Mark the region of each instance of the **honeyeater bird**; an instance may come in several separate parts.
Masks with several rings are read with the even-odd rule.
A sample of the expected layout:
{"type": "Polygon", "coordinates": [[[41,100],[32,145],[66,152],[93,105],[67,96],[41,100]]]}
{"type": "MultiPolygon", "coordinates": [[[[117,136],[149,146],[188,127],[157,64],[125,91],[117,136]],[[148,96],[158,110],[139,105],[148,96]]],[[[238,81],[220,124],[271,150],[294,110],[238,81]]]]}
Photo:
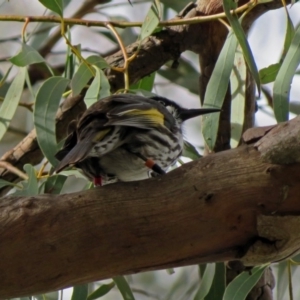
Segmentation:
{"type": "Polygon", "coordinates": [[[62,149],[55,155],[60,162],[54,171],[59,172],[70,165],[80,168],[89,179],[93,179],[96,185],[102,185],[113,179],[121,181],[129,181],[145,179],[151,177],[151,173],[163,174],[169,167],[175,163],[181,154],[183,149],[182,123],[191,118],[204,114],[221,111],[217,109],[212,108],[196,109],[185,109],[172,101],[159,96],[148,98],[132,94],[116,94],[100,100],[88,108],[78,121],[75,128],[69,134],[62,149]]]}

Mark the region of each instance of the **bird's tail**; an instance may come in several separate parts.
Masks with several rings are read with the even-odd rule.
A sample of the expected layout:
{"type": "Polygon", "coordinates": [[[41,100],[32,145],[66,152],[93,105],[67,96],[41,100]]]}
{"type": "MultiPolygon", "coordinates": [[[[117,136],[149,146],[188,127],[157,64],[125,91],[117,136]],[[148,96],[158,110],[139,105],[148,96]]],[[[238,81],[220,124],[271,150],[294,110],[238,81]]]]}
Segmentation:
{"type": "Polygon", "coordinates": [[[70,149],[66,149],[65,147],[56,154],[57,159],[63,158],[62,159],[55,169],[54,172],[58,173],[59,172],[66,168],[66,167],[74,165],[82,160],[87,157],[88,153],[92,150],[93,144],[92,140],[88,139],[82,139],[84,140],[78,142],[70,151],[70,149]]]}

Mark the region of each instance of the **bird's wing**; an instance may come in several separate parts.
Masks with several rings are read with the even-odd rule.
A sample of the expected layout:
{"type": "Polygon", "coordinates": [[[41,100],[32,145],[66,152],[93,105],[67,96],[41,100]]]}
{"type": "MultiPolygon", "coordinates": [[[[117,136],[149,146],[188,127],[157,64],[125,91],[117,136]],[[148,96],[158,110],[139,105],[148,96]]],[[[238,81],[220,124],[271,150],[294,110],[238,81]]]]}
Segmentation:
{"type": "Polygon", "coordinates": [[[134,127],[142,129],[152,129],[153,127],[164,126],[164,114],[155,107],[149,103],[141,102],[131,103],[130,104],[124,103],[118,105],[107,113],[108,122],[105,124],[108,126],[117,126],[115,125],[123,126],[134,127]]]}

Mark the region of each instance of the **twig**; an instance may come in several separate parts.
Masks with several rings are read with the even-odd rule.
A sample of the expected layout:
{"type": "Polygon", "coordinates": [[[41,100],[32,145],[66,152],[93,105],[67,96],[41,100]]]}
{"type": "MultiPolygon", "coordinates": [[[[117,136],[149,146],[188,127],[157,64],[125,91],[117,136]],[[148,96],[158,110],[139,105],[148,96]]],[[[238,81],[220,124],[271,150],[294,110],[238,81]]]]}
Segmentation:
{"type": "Polygon", "coordinates": [[[132,56],[128,58],[127,52],[123,42],[120,36],[113,26],[109,23],[108,24],[107,22],[106,27],[111,30],[117,40],[118,43],[122,52],[122,53],[124,60],[124,64],[123,68],[120,68],[112,67],[113,70],[121,72],[124,74],[124,87],[125,91],[128,91],[129,89],[129,77],[128,70],[129,64],[137,55],[138,51],[135,52],[132,56]]]}
{"type": "Polygon", "coordinates": [[[5,169],[21,178],[25,180],[28,180],[28,176],[23,172],[9,163],[5,161],[0,161],[0,167],[5,169]]]}
{"type": "MultiPolygon", "coordinates": [[[[226,17],[225,13],[219,13],[214,15],[206,16],[202,16],[184,19],[179,19],[159,22],[158,26],[163,27],[168,27],[178,25],[184,25],[193,24],[211,21],[226,17]]],[[[28,17],[31,22],[42,22],[57,23],[61,23],[61,18],[54,16],[32,16],[8,15],[0,15],[0,21],[6,21],[25,22],[28,17]]],[[[96,21],[80,19],[72,18],[64,18],[64,25],[80,25],[90,27],[106,27],[108,21],[96,21]]],[[[112,26],[120,28],[135,27],[141,27],[144,22],[122,22],[112,21],[109,22],[112,26]]],[[[230,10],[231,14],[235,14],[243,12],[251,7],[256,5],[256,0],[251,0],[245,4],[234,10],[230,10]]]]}

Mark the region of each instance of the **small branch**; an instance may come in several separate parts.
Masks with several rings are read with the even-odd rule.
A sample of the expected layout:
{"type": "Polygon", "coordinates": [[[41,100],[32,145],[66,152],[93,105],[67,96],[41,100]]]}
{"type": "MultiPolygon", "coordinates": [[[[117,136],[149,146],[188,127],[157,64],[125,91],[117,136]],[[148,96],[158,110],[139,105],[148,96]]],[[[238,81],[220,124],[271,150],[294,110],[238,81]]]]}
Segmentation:
{"type": "Polygon", "coordinates": [[[28,176],[23,172],[9,163],[5,161],[0,161],[0,168],[1,168],[5,169],[21,178],[25,180],[28,180],[28,176]]]}
{"type": "MultiPolygon", "coordinates": [[[[164,27],[168,27],[178,25],[183,25],[194,24],[211,21],[226,17],[225,13],[219,13],[219,14],[182,19],[171,20],[167,21],[161,21],[157,26],[164,27]]],[[[8,21],[25,22],[27,18],[32,22],[36,22],[61,23],[61,18],[54,16],[31,16],[7,15],[0,16],[0,21],[8,21]]],[[[72,18],[64,18],[64,25],[80,25],[90,27],[106,27],[108,21],[97,21],[87,20],[72,18]]],[[[124,22],[110,21],[109,23],[113,26],[118,28],[137,27],[141,27],[144,22],[124,22]]],[[[256,5],[256,0],[252,0],[247,3],[236,9],[231,11],[232,14],[235,14],[243,12],[256,5]]]]}

